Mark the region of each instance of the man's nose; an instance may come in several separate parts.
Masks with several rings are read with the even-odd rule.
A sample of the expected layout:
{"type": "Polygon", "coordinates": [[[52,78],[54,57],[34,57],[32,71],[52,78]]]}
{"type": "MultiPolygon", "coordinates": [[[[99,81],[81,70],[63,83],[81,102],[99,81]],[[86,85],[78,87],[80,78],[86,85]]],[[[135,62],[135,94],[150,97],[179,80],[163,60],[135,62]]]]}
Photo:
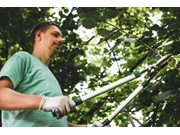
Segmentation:
{"type": "Polygon", "coordinates": [[[64,38],[60,37],[59,36],[58,41],[60,44],[63,43],[63,39],[64,38]]]}

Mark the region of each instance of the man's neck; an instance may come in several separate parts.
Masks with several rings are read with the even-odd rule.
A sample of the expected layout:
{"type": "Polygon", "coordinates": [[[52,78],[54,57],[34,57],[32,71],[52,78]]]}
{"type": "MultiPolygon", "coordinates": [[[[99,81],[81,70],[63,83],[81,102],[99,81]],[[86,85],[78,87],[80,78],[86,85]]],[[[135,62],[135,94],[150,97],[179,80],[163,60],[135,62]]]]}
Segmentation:
{"type": "Polygon", "coordinates": [[[42,62],[48,65],[50,61],[50,55],[49,57],[45,51],[38,51],[34,50],[32,54],[34,56],[41,60],[42,62]]]}

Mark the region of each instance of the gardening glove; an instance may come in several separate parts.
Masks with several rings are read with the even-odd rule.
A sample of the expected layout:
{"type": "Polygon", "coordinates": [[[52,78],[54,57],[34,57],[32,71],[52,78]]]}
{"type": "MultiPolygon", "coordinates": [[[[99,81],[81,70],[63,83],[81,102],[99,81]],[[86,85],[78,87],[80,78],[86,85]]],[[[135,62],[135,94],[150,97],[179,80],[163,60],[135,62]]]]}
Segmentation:
{"type": "Polygon", "coordinates": [[[64,116],[76,110],[76,106],[75,102],[68,97],[69,96],[65,96],[49,97],[43,96],[40,103],[39,108],[41,110],[48,112],[52,112],[53,116],[57,118],[58,119],[59,119],[64,116]]]}
{"type": "MultiPolygon", "coordinates": [[[[100,121],[97,121],[92,124],[87,124],[87,127],[102,127],[104,126],[103,125],[100,121]]],[[[104,127],[110,127],[111,127],[110,123],[109,125],[105,126],[104,127]]]]}

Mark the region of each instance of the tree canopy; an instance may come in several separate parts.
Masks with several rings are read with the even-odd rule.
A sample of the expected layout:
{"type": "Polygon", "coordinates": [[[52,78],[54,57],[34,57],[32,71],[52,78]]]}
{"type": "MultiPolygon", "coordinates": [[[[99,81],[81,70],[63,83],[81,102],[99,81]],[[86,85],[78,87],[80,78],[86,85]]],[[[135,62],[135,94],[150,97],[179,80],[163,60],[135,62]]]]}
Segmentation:
{"type": "MultiPolygon", "coordinates": [[[[39,22],[44,21],[53,21],[61,26],[64,42],[56,56],[51,61],[49,67],[59,82],[64,94],[69,96],[74,99],[88,94],[96,90],[143,69],[157,62],[161,56],[171,53],[170,64],[168,63],[155,75],[147,87],[124,109],[114,118],[113,122],[115,126],[124,127],[130,126],[153,127],[161,127],[163,126],[172,127],[180,126],[180,104],[178,104],[180,99],[180,79],[179,75],[180,67],[179,58],[180,49],[179,45],[180,39],[180,8],[176,7],[172,8],[168,7],[63,7],[59,8],[47,7],[0,7],[0,14],[1,19],[0,24],[0,67],[1,69],[7,59],[17,52],[22,50],[31,53],[32,49],[30,41],[30,32],[33,26],[39,22]],[[136,113],[141,113],[141,117],[137,117],[136,113]]],[[[97,120],[102,121],[112,114],[119,104],[123,102],[137,87],[141,83],[142,78],[131,81],[87,101],[82,104],[77,106],[77,111],[67,115],[68,121],[78,124],[91,123],[97,120]]]]}

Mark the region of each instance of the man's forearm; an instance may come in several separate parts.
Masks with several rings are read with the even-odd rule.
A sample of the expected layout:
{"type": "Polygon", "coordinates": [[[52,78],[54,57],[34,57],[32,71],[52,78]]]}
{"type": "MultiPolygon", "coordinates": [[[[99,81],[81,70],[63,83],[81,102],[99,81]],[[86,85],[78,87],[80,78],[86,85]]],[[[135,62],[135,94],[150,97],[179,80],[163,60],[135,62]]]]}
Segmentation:
{"type": "Polygon", "coordinates": [[[11,110],[28,109],[38,109],[39,107],[40,102],[42,97],[40,96],[32,95],[22,94],[15,91],[9,88],[3,87],[1,87],[0,90],[0,110],[11,110]]]}
{"type": "Polygon", "coordinates": [[[79,125],[71,123],[68,122],[68,127],[87,127],[87,125],[83,124],[84,125],[79,125]]]}

